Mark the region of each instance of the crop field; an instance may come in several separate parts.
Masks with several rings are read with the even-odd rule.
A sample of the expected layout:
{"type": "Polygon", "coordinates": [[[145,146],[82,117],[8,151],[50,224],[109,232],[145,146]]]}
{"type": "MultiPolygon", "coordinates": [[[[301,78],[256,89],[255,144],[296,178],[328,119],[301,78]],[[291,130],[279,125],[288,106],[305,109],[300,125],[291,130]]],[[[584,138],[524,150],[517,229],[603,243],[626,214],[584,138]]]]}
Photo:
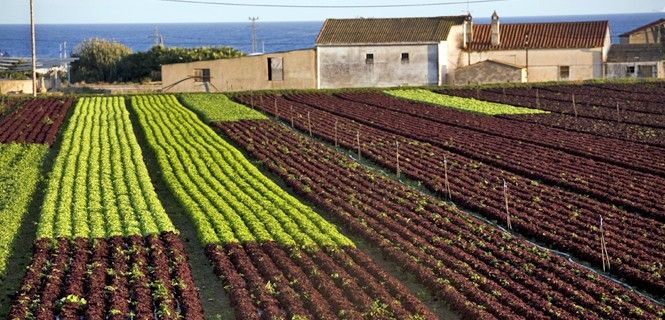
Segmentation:
{"type": "Polygon", "coordinates": [[[347,319],[663,319],[665,315],[665,107],[661,102],[665,85],[657,82],[464,88],[310,91],[164,94],[0,100],[0,196],[0,319],[254,319],[258,320],[347,319]]]}
{"type": "Polygon", "coordinates": [[[147,174],[123,99],[111,98],[80,98],[63,136],[63,141],[50,173],[37,228],[37,239],[33,246],[32,260],[17,294],[9,315],[9,319],[55,319],[78,319],[82,316],[89,319],[125,319],[130,313],[141,319],[153,318],[155,314],[163,318],[176,318],[180,316],[193,319],[202,319],[202,310],[187,262],[187,256],[171,222],[158,201],[147,174]]]}
{"type": "Polygon", "coordinates": [[[417,317],[432,319],[433,315],[398,282],[383,272],[366,256],[356,249],[353,243],[319,215],[282,190],[258,171],[241,153],[218,136],[212,129],[196,118],[195,114],[180,105],[174,96],[145,96],[131,98],[150,145],[157,157],[166,182],[173,193],[186,208],[199,233],[199,237],[219,275],[225,282],[239,319],[254,319],[262,312],[266,318],[371,318],[372,313],[383,313],[387,316],[402,318],[417,317]]]}

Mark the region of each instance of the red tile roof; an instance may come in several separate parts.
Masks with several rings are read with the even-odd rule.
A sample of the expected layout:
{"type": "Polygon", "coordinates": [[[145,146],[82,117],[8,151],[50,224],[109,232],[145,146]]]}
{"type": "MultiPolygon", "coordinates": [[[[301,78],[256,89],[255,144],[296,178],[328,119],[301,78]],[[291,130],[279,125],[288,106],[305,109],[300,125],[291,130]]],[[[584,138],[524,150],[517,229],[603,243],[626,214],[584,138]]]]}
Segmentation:
{"type": "Polygon", "coordinates": [[[452,26],[462,24],[466,16],[442,16],[440,17],[408,18],[369,18],[347,19],[327,19],[324,24],[316,40],[317,45],[358,44],[403,43],[439,42],[446,40],[452,26]]]}
{"type": "Polygon", "coordinates": [[[589,22],[532,23],[508,24],[500,24],[500,44],[497,46],[491,46],[491,31],[490,24],[482,24],[474,25],[473,30],[473,41],[469,44],[469,49],[473,51],[504,50],[522,49],[525,48],[525,34],[529,33],[529,49],[582,48],[594,48],[603,46],[608,30],[608,21],[591,21],[589,22]]]}

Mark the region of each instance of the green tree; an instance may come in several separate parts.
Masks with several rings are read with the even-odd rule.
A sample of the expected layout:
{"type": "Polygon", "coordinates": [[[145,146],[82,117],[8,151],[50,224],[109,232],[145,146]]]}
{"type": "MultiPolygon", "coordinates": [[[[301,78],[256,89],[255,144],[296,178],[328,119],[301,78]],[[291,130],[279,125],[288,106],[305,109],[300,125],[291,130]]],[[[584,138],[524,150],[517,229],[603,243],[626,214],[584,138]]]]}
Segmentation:
{"type": "Polygon", "coordinates": [[[121,60],[132,53],[130,48],[118,42],[97,38],[93,38],[84,41],[76,46],[71,57],[79,58],[72,63],[71,75],[74,82],[82,81],[91,82],[110,82],[118,80],[118,65],[121,60]]]}

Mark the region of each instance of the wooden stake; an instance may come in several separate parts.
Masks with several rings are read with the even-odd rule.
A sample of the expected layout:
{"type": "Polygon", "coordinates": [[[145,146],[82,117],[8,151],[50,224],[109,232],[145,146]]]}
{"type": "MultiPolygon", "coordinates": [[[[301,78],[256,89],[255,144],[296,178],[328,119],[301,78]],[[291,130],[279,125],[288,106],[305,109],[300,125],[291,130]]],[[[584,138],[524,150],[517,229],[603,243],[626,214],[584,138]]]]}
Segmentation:
{"type": "Polygon", "coordinates": [[[506,89],[504,86],[502,89],[503,93],[503,97],[506,98],[506,89]]]}
{"type": "Polygon", "coordinates": [[[277,104],[277,98],[275,97],[274,103],[275,117],[278,118],[279,118],[279,116],[277,104]]]}
{"type": "Polygon", "coordinates": [[[250,90],[250,104],[252,108],[254,108],[254,104],[253,97],[254,97],[252,92],[250,90]]]}
{"type": "Polygon", "coordinates": [[[536,90],[536,104],[539,109],[540,107],[539,91],[537,88],[536,90]]]}
{"type": "Polygon", "coordinates": [[[396,172],[398,179],[400,176],[399,158],[400,157],[399,150],[399,141],[396,141],[396,172]]]}
{"type": "Polygon", "coordinates": [[[263,105],[263,101],[262,97],[263,99],[263,94],[259,95],[260,104],[263,105]]]}
{"type": "Polygon", "coordinates": [[[335,147],[338,147],[337,133],[338,119],[335,119],[334,130],[334,139],[335,147]]]}
{"type": "Polygon", "coordinates": [[[572,94],[572,103],[574,112],[574,116],[577,117],[577,110],[576,105],[575,96],[576,95],[572,94]]]}
{"type": "Polygon", "coordinates": [[[512,230],[511,220],[510,215],[508,203],[508,190],[506,181],[503,178],[503,186],[505,203],[506,217],[507,224],[508,228],[512,230]]]}
{"type": "Polygon", "coordinates": [[[360,141],[360,137],[359,130],[357,130],[356,138],[357,142],[357,148],[358,158],[360,161],[361,155],[361,150],[360,141]]]}
{"type": "Polygon", "coordinates": [[[603,271],[606,271],[606,266],[608,271],[609,269],[610,271],[610,261],[606,246],[606,242],[604,236],[603,219],[601,215],[600,218],[600,223],[601,243],[601,257],[603,265],[603,271]]]}
{"type": "Polygon", "coordinates": [[[448,178],[448,173],[447,158],[444,154],[444,174],[445,182],[444,180],[446,191],[447,189],[448,199],[452,201],[450,186],[448,178]]]}
{"type": "Polygon", "coordinates": [[[294,106],[290,105],[290,115],[291,125],[292,129],[294,126],[294,121],[293,117],[294,117],[293,107],[294,106]]]}
{"type": "Polygon", "coordinates": [[[309,135],[312,136],[312,129],[311,124],[310,111],[307,112],[308,127],[309,131],[309,135]]]}

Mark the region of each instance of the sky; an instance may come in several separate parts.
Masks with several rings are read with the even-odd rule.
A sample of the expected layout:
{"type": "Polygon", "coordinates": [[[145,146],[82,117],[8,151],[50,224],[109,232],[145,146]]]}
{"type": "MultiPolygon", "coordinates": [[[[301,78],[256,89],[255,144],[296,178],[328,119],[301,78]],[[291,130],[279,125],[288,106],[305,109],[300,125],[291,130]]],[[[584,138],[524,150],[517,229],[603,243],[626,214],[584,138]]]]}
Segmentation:
{"type": "MultiPolygon", "coordinates": [[[[250,16],[259,17],[259,21],[321,21],[327,18],[378,17],[433,16],[463,14],[467,8],[466,4],[401,8],[372,8],[332,9],[310,8],[306,9],[229,6],[168,2],[157,0],[35,0],[36,23],[51,24],[86,23],[181,23],[204,22],[246,22],[250,16]]],[[[500,16],[540,16],[630,13],[665,12],[665,0],[507,0],[495,2],[470,4],[469,8],[473,17],[490,16],[495,9],[500,16]]],[[[455,2],[460,0],[365,0],[361,1],[341,0],[314,1],[306,0],[273,1],[269,0],[205,0],[213,2],[226,2],[250,4],[326,5],[372,5],[417,4],[455,2]]],[[[1,0],[0,24],[18,24],[29,23],[29,0],[1,0]]]]}

